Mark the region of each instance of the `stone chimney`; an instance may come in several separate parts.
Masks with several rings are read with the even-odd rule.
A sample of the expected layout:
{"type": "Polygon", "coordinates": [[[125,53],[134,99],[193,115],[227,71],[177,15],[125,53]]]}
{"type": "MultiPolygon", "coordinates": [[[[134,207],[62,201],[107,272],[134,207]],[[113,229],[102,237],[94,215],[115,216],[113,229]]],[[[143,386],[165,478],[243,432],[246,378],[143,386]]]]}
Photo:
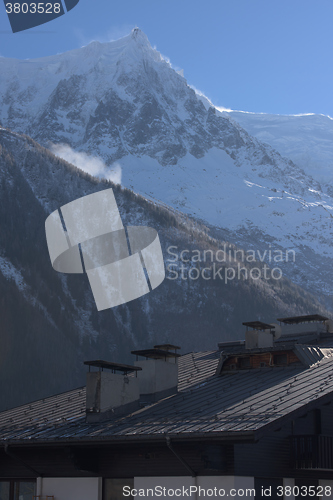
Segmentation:
{"type": "Polygon", "coordinates": [[[180,347],[170,344],[164,344],[160,345],[155,345],[154,348],[149,349],[132,351],[136,356],[135,366],[142,371],[137,372],[140,388],[140,402],[145,403],[155,402],[160,399],[171,395],[177,392],[178,380],[178,358],[181,355],[176,352],[180,347]],[[139,360],[138,357],[146,358],[139,360]]]}
{"type": "Polygon", "coordinates": [[[266,348],[273,347],[274,339],[275,325],[267,324],[260,321],[252,321],[250,322],[244,322],[243,325],[247,327],[245,337],[245,348],[248,349],[266,348]]]}
{"type": "Polygon", "coordinates": [[[142,368],[138,366],[134,366],[109,362],[101,360],[87,361],[83,364],[90,366],[87,375],[86,398],[86,416],[88,422],[94,422],[129,413],[139,408],[140,391],[139,388],[139,381],[137,374],[142,368]],[[127,377],[130,372],[135,372],[135,376],[127,377]],[[97,368],[98,370],[91,371],[92,368],[97,368]]]}

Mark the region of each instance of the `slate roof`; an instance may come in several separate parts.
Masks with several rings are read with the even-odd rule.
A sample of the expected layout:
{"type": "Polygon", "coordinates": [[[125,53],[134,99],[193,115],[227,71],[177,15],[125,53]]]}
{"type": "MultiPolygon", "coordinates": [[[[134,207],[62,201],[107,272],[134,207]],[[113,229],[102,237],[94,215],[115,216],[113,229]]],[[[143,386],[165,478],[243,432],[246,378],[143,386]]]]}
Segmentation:
{"type": "Polygon", "coordinates": [[[271,367],[223,373],[220,377],[215,375],[220,353],[219,351],[188,354],[179,358],[180,367],[179,388],[178,393],[128,415],[97,423],[85,423],[85,388],[81,388],[0,413],[0,440],[15,443],[58,443],[62,442],[111,441],[150,439],[163,440],[166,434],[174,438],[237,438],[251,435],[257,437],[272,426],[279,426],[283,418],[291,418],[291,412],[295,415],[304,413],[314,405],[322,404],[333,399],[333,364],[332,345],[326,345],[322,359],[313,359],[314,363],[309,367],[304,366],[290,367],[271,367]]]}

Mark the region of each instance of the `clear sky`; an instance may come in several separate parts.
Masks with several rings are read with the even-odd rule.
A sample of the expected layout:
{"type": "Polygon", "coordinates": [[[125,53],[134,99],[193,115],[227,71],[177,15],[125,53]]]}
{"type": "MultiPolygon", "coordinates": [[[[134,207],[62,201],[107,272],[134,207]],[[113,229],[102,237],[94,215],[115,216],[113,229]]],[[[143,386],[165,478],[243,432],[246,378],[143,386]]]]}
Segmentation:
{"type": "Polygon", "coordinates": [[[175,69],[184,69],[184,75],[188,82],[204,93],[218,106],[247,111],[284,114],[319,113],[333,116],[332,82],[333,72],[333,0],[104,0],[80,0],[79,4],[64,16],[37,28],[20,33],[12,34],[3,3],[0,0],[0,56],[24,59],[39,57],[59,53],[85,45],[93,40],[107,41],[127,35],[133,27],[138,26],[146,33],[152,45],[171,61],[175,69]]]}

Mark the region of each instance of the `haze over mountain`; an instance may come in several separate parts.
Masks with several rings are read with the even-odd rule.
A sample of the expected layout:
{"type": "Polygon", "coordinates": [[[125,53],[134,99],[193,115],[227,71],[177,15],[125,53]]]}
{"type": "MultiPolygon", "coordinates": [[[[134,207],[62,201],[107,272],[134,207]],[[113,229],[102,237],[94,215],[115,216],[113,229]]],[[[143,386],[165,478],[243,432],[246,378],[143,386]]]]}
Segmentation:
{"type": "Polygon", "coordinates": [[[327,184],[333,192],[333,119],[328,116],[310,113],[298,115],[276,115],[260,113],[250,113],[238,111],[232,111],[228,112],[223,112],[223,116],[229,116],[245,129],[249,134],[277,149],[281,154],[289,158],[303,169],[309,175],[315,175],[316,180],[323,184],[327,184]]]}

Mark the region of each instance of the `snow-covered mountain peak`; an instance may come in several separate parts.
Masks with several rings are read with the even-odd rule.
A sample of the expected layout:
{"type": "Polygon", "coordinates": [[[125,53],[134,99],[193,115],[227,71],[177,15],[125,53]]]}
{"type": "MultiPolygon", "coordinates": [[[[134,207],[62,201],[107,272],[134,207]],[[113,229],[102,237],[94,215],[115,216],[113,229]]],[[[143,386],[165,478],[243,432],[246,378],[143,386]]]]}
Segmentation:
{"type": "Polygon", "coordinates": [[[133,40],[137,43],[151,47],[150,43],[147,36],[140,28],[136,27],[131,32],[130,36],[132,40],[133,40]]]}
{"type": "MultiPolygon", "coordinates": [[[[121,168],[124,185],[145,196],[154,197],[175,208],[206,221],[213,226],[226,229],[236,243],[264,248],[273,243],[280,248],[296,248],[299,253],[297,264],[293,265],[289,275],[301,282],[300,273],[313,273],[313,262],[317,259],[323,269],[332,253],[333,186],[319,185],[315,175],[308,175],[291,161],[282,157],[265,143],[268,134],[274,135],[281,124],[281,119],[266,119],[261,135],[248,133],[238,122],[238,114],[224,115],[192,88],[150,44],[145,34],[136,28],[128,35],[114,42],[104,43],[94,42],[80,49],[42,59],[27,61],[0,60],[0,123],[18,132],[23,132],[44,145],[66,143],[77,152],[81,151],[103,159],[107,169],[121,168]]],[[[320,124],[326,129],[322,118],[315,124],[316,116],[303,116],[287,120],[292,129],[300,119],[306,131],[308,124],[320,134],[320,124]]],[[[321,282],[312,275],[310,284],[330,293],[333,289],[331,276],[324,277],[321,282]]],[[[240,118],[249,117],[254,129],[262,125],[252,114],[241,114],[240,118]]],[[[325,139],[327,151],[331,150],[330,132],[325,139]]]]}
{"type": "Polygon", "coordinates": [[[5,83],[16,81],[16,88],[20,89],[37,85],[36,78],[44,80],[52,75],[53,81],[48,82],[49,84],[58,83],[59,79],[68,78],[74,75],[86,75],[94,71],[99,69],[102,63],[105,74],[114,74],[119,64],[126,62],[132,64],[139,64],[143,59],[162,63],[171,69],[169,64],[165,61],[157,50],[152,48],[147,36],[138,28],[134,28],[130,34],[117,40],[103,43],[96,41],[92,41],[88,45],[59,54],[35,59],[20,60],[14,59],[1,58],[0,65],[1,70],[0,77],[0,88],[5,83]]]}
{"type": "MultiPolygon", "coordinates": [[[[81,48],[87,51],[91,51],[98,55],[103,55],[112,54],[116,57],[118,57],[131,49],[136,49],[144,53],[152,55],[153,52],[160,54],[154,49],[153,49],[146,34],[138,28],[134,28],[129,34],[117,40],[106,42],[93,41],[81,48]]],[[[80,49],[74,49],[76,50],[67,52],[68,54],[82,50],[80,49]]]]}
{"type": "MultiPolygon", "coordinates": [[[[64,61],[68,61],[73,66],[73,59],[80,61],[82,68],[82,73],[87,73],[88,71],[98,67],[99,62],[103,63],[105,70],[107,66],[112,67],[124,63],[133,65],[142,63],[143,59],[167,64],[169,66],[158,51],[152,47],[146,34],[138,28],[134,28],[131,33],[115,41],[106,42],[102,43],[98,41],[93,41],[80,49],[72,50],[61,55],[64,61]]],[[[52,56],[53,60],[59,56],[52,56]]]]}

